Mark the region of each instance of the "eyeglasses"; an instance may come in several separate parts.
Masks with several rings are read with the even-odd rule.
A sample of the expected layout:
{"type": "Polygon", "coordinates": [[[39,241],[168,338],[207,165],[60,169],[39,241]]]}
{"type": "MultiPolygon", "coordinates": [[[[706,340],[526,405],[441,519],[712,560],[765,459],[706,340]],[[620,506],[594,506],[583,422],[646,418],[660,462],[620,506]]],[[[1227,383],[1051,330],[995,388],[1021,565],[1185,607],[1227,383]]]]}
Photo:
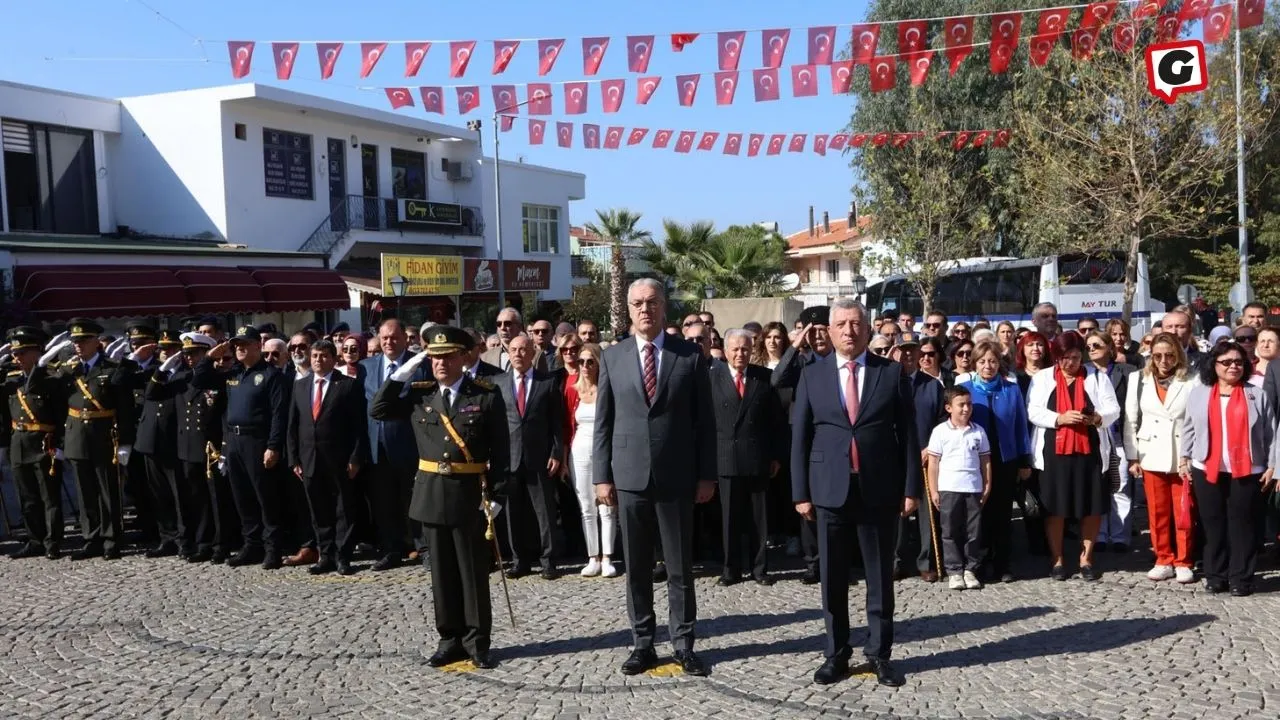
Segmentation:
{"type": "Polygon", "coordinates": [[[514,321],[502,321],[500,320],[495,323],[499,327],[505,327],[514,326],[518,324],[514,321]]]}
{"type": "Polygon", "coordinates": [[[342,348],[342,352],[347,353],[359,353],[359,346],[346,346],[342,348]]]}
{"type": "Polygon", "coordinates": [[[529,332],[536,334],[544,334],[551,331],[549,328],[532,328],[529,332]]]}
{"type": "Polygon", "coordinates": [[[300,351],[305,351],[309,349],[309,346],[305,344],[294,344],[288,346],[288,350],[291,352],[302,350],[300,351]]]}
{"type": "Polygon", "coordinates": [[[1245,363],[1244,359],[1236,358],[1228,358],[1226,359],[1221,359],[1216,362],[1217,365],[1225,367],[1243,367],[1245,363]]]}
{"type": "Polygon", "coordinates": [[[891,348],[887,347],[882,347],[878,348],[873,348],[869,350],[876,355],[887,356],[890,352],[891,348]]]}
{"type": "Polygon", "coordinates": [[[1155,361],[1176,361],[1178,356],[1174,353],[1152,353],[1151,357],[1155,361]]]}
{"type": "Polygon", "coordinates": [[[588,366],[592,366],[596,365],[596,360],[589,356],[587,357],[579,357],[579,361],[581,365],[588,366]]]}
{"type": "Polygon", "coordinates": [[[937,329],[942,327],[942,323],[931,323],[925,322],[923,327],[931,329],[937,329]]]}
{"type": "Polygon", "coordinates": [[[581,346],[565,346],[560,349],[561,354],[572,354],[578,352],[581,348],[581,346]]]}
{"type": "Polygon", "coordinates": [[[267,358],[270,359],[280,359],[281,355],[280,351],[270,351],[262,354],[267,358]]]}
{"type": "Polygon", "coordinates": [[[921,358],[931,358],[936,357],[938,353],[935,351],[923,351],[919,353],[921,358]]]}
{"type": "Polygon", "coordinates": [[[1087,343],[1087,348],[1092,351],[1095,350],[1105,350],[1106,346],[1100,343],[1087,343]]]}
{"type": "Polygon", "coordinates": [[[1238,336],[1234,338],[1235,341],[1241,343],[1252,343],[1257,341],[1257,337],[1252,335],[1246,335],[1244,336],[1238,336]]]}
{"type": "Polygon", "coordinates": [[[966,350],[962,351],[958,351],[955,353],[956,357],[960,357],[967,358],[971,356],[973,352],[966,350]]]}

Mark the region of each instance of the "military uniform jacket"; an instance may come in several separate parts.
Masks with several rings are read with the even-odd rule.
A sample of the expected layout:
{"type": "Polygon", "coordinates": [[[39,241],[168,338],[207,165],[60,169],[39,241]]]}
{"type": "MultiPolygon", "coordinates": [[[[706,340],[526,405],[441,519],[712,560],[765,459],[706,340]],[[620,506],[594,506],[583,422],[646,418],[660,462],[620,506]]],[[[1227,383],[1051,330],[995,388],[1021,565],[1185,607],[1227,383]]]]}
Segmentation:
{"type": "Polygon", "coordinates": [[[223,420],[226,409],[226,392],[218,389],[204,390],[196,387],[192,382],[193,373],[190,369],[182,368],[175,372],[165,385],[178,394],[178,415],[177,438],[178,456],[181,461],[189,463],[206,463],[206,445],[211,442],[216,451],[221,448],[223,436],[223,420]]]}
{"type": "Polygon", "coordinates": [[[82,460],[113,461],[116,443],[113,439],[113,428],[118,431],[118,445],[132,445],[135,439],[136,431],[130,373],[126,368],[99,353],[92,367],[87,370],[84,362],[73,359],[50,370],[49,374],[58,397],[65,400],[69,412],[65,421],[64,454],[67,459],[82,460]],[[89,420],[71,415],[78,412],[91,413],[101,410],[113,411],[116,415],[112,419],[89,420]]]}
{"type": "Polygon", "coordinates": [[[46,447],[57,447],[61,445],[66,411],[65,401],[58,392],[57,386],[51,382],[45,369],[37,367],[26,377],[20,369],[6,372],[0,385],[0,424],[0,447],[8,447],[11,462],[15,464],[30,464],[39,462],[47,453],[46,447]],[[48,425],[54,429],[52,433],[35,430],[17,430],[12,427],[15,423],[48,425]],[[29,407],[35,418],[26,412],[29,407]]]}
{"type": "MultiPolygon", "coordinates": [[[[406,389],[404,383],[388,380],[375,395],[370,410],[371,416],[380,420],[409,419],[413,427],[420,459],[432,461],[466,462],[465,456],[450,436],[441,418],[442,412],[448,417],[470,452],[474,462],[489,463],[488,485],[491,498],[503,495],[509,460],[509,434],[504,400],[499,390],[486,380],[474,380],[464,377],[451,408],[445,408],[438,383],[434,381],[414,382],[406,389]]],[[[408,512],[410,518],[430,525],[464,527],[473,522],[481,507],[481,477],[476,474],[435,474],[418,469],[408,512]]]]}
{"type": "Polygon", "coordinates": [[[178,460],[177,447],[178,407],[177,398],[165,382],[165,375],[157,366],[141,371],[135,376],[137,384],[143,385],[143,401],[134,450],[164,460],[173,461],[178,460]]]}
{"type": "MultiPolygon", "coordinates": [[[[144,366],[132,360],[124,359],[119,362],[127,374],[133,402],[135,427],[139,427],[146,419],[144,408],[146,404],[146,390],[149,381],[159,369],[159,363],[152,359],[144,366]]],[[[136,447],[139,443],[135,443],[135,448],[142,452],[152,452],[136,447]]]]}

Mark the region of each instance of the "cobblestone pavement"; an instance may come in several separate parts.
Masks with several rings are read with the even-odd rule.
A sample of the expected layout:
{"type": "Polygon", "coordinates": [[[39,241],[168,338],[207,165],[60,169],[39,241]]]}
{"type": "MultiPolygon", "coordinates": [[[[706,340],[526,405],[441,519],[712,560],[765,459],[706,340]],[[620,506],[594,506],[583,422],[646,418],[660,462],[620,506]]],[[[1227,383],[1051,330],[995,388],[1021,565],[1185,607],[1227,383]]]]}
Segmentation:
{"type": "MultiPolygon", "coordinates": [[[[1034,579],[959,593],[915,579],[899,582],[896,658],[908,684],[894,691],[859,676],[827,688],[810,684],[820,659],[822,627],[818,587],[801,585],[792,571],[771,589],[748,583],[720,589],[711,567],[697,580],[699,649],[713,669],[710,678],[653,675],[627,679],[617,672],[628,645],[622,581],[568,575],[551,583],[531,576],[511,584],[519,629],[510,629],[494,577],[497,670],[441,672],[424,665],[435,644],[427,574],[420,567],[317,579],[298,568],[272,572],[128,557],[119,563],[0,559],[0,633],[7,651],[0,660],[0,717],[201,717],[694,718],[926,717],[935,718],[1275,718],[1280,712],[1280,576],[1268,572],[1254,597],[1207,596],[1203,588],[1145,581],[1145,553],[1137,551],[1121,564],[1111,555],[1098,565],[1111,569],[1098,584],[1034,579]]],[[[850,599],[859,609],[864,595],[854,587],[850,599]]]]}

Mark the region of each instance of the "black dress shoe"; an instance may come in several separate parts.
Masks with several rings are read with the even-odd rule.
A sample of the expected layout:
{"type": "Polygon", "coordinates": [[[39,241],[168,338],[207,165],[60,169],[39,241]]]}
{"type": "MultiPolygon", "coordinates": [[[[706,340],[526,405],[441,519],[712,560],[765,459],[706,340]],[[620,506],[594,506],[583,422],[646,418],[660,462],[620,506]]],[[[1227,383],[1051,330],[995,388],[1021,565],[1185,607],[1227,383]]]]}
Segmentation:
{"type": "Polygon", "coordinates": [[[736,584],[741,581],[740,576],[732,573],[725,573],[721,575],[716,584],[722,587],[728,587],[736,584]]]}
{"type": "Polygon", "coordinates": [[[28,542],[8,556],[12,559],[24,559],[37,557],[45,553],[43,546],[34,543],[28,542]]]}
{"type": "Polygon", "coordinates": [[[308,569],[309,574],[314,575],[320,575],[333,572],[337,569],[336,562],[331,558],[325,557],[315,564],[311,565],[308,569]]]}
{"type": "Polygon", "coordinates": [[[768,587],[774,585],[774,580],[766,575],[762,575],[753,577],[754,582],[759,586],[768,587]]]}
{"type": "Polygon", "coordinates": [[[511,568],[506,571],[506,577],[511,580],[519,579],[530,574],[530,568],[520,564],[514,564],[511,568]]]}
{"type": "Polygon", "coordinates": [[[164,543],[149,549],[145,553],[145,557],[149,559],[156,559],[175,555],[179,552],[176,547],[168,543],[164,543]]]}
{"type": "Polygon", "coordinates": [[[438,650],[428,658],[427,662],[432,667],[438,668],[467,658],[466,652],[460,648],[452,650],[438,650]]]}
{"type": "Polygon", "coordinates": [[[655,584],[667,582],[668,577],[667,570],[664,563],[659,563],[654,568],[652,572],[652,580],[655,584]]]}
{"type": "Polygon", "coordinates": [[[1252,594],[1253,590],[1251,585],[1243,584],[1230,587],[1230,595],[1233,597],[1246,597],[1252,594]]]}
{"type": "Polygon", "coordinates": [[[626,661],[622,664],[621,669],[622,674],[627,675],[637,675],[648,670],[657,664],[657,657],[656,652],[651,648],[646,649],[639,649],[633,650],[626,661]]]}
{"type": "Polygon", "coordinates": [[[904,678],[897,671],[889,660],[877,659],[872,658],[868,662],[870,668],[876,676],[878,684],[890,687],[901,687],[904,683],[904,678]]]}
{"type": "Polygon", "coordinates": [[[227,552],[220,550],[214,550],[208,560],[213,564],[222,564],[227,562],[227,552]]]}
{"type": "Polygon", "coordinates": [[[848,657],[843,652],[827,659],[814,674],[814,683],[822,685],[828,685],[833,684],[847,677],[849,673],[848,657]]]}
{"type": "Polygon", "coordinates": [[[214,551],[207,549],[203,550],[199,550],[187,556],[185,560],[189,563],[199,563],[208,562],[212,560],[214,556],[214,551]]]}
{"type": "Polygon", "coordinates": [[[1093,565],[1082,565],[1080,568],[1080,576],[1082,580],[1091,582],[1100,579],[1100,573],[1094,569],[1093,565]]]}
{"type": "Polygon", "coordinates": [[[557,570],[549,564],[541,569],[540,576],[542,580],[555,580],[559,577],[557,570]]]}
{"type": "Polygon", "coordinates": [[[354,574],[355,571],[348,559],[338,558],[335,563],[337,571],[339,575],[348,576],[354,574]]]}
{"type": "Polygon", "coordinates": [[[62,558],[62,552],[60,548],[56,546],[51,546],[46,548],[45,553],[45,557],[50,560],[56,560],[62,558]]]}
{"type": "Polygon", "coordinates": [[[1227,591],[1228,588],[1226,582],[1215,582],[1207,580],[1205,582],[1205,590],[1210,594],[1219,594],[1227,591]]]}
{"type": "Polygon", "coordinates": [[[102,556],[104,551],[101,545],[86,545],[72,554],[71,561],[79,561],[86,560],[102,556]]]}
{"type": "Polygon", "coordinates": [[[1063,581],[1067,580],[1070,574],[1067,570],[1064,565],[1055,565],[1051,570],[1051,578],[1056,581],[1063,581]]]}
{"type": "Polygon", "coordinates": [[[242,550],[242,551],[232,554],[226,563],[230,567],[242,567],[262,562],[264,558],[263,551],[250,551],[242,550]]]}
{"type": "Polygon", "coordinates": [[[474,666],[478,669],[492,669],[497,667],[497,663],[488,651],[481,651],[470,657],[474,666]]]}
{"type": "Polygon", "coordinates": [[[121,559],[122,555],[121,551],[115,547],[104,550],[102,556],[104,560],[112,561],[121,559]]]}
{"type": "Polygon", "coordinates": [[[679,663],[684,674],[692,676],[703,677],[708,675],[709,671],[706,666],[693,650],[678,650],[674,652],[674,660],[679,663]]]}
{"type": "Polygon", "coordinates": [[[397,554],[385,554],[372,565],[372,570],[380,572],[396,568],[402,564],[402,558],[397,554]]]}
{"type": "Polygon", "coordinates": [[[283,560],[279,554],[273,554],[266,557],[261,564],[262,568],[268,570],[275,570],[283,567],[283,560]]]}
{"type": "Polygon", "coordinates": [[[807,568],[801,579],[801,582],[806,585],[812,585],[820,583],[820,574],[818,568],[807,568]]]}

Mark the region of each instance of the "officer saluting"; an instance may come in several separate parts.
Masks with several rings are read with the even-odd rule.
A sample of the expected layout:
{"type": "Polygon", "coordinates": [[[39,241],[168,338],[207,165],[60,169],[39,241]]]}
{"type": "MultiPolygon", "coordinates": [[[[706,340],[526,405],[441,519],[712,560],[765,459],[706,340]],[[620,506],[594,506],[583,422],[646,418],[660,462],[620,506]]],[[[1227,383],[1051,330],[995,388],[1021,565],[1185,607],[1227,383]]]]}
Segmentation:
{"type": "Polygon", "coordinates": [[[408,515],[424,524],[429,548],[434,611],[440,639],[438,649],[427,662],[435,668],[470,657],[478,669],[496,667],[489,654],[492,617],[488,578],[491,556],[485,536],[486,521],[481,509],[483,477],[491,478],[490,494],[501,496],[510,453],[505,407],[500,392],[484,379],[473,380],[464,373],[465,351],[474,342],[463,329],[434,325],[423,332],[426,349],[394,372],[373,398],[370,415],[379,420],[412,418],[420,459],[408,515]],[[428,356],[434,381],[405,383],[428,356]]]}
{"type": "Polygon", "coordinates": [[[251,326],[242,326],[230,341],[214,347],[194,368],[192,386],[202,390],[226,390],[227,401],[222,452],[231,488],[240,516],[243,540],[242,549],[230,557],[227,565],[237,567],[260,562],[265,569],[281,568],[281,492],[274,473],[268,472],[282,462],[287,428],[288,398],[287,382],[280,370],[263,359],[259,331],[251,326]],[[213,362],[233,350],[236,361],[228,372],[216,369],[213,362]]]}

